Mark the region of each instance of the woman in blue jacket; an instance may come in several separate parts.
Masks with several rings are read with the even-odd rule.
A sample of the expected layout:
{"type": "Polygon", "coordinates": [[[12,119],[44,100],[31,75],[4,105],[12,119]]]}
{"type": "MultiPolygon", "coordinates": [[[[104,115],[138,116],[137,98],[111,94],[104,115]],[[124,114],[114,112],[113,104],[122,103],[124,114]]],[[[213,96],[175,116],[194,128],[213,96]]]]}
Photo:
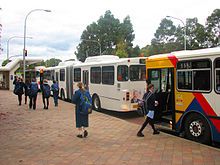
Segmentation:
{"type": "Polygon", "coordinates": [[[15,77],[15,81],[14,79],[13,83],[15,86],[14,91],[14,95],[15,93],[18,97],[19,106],[21,106],[22,98],[23,93],[24,95],[24,89],[25,85],[22,79],[23,78],[18,77],[20,78],[15,77]]]}
{"type": "Polygon", "coordinates": [[[79,89],[77,90],[73,96],[72,101],[75,105],[76,104],[75,110],[76,124],[76,128],[78,128],[78,133],[77,137],[81,138],[89,136],[88,135],[88,131],[84,128],[89,126],[88,119],[88,114],[82,114],[81,111],[82,111],[81,100],[80,98],[83,93],[85,93],[90,96],[89,91],[85,90],[84,85],[83,87],[83,83],[79,82],[77,85],[79,89]]]}

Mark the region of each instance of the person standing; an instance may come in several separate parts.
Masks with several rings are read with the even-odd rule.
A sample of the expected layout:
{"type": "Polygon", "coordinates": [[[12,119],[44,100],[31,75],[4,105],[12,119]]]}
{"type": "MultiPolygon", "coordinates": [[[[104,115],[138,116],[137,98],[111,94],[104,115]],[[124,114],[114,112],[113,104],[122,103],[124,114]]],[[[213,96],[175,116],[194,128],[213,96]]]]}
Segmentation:
{"type": "Polygon", "coordinates": [[[44,109],[48,109],[49,103],[50,91],[50,87],[46,78],[45,80],[44,78],[43,82],[42,86],[41,84],[42,95],[44,107],[44,109]]]}
{"type": "Polygon", "coordinates": [[[59,91],[59,87],[58,83],[54,80],[53,79],[53,84],[51,85],[51,89],[53,93],[53,97],[55,106],[58,106],[58,101],[59,91]]]}
{"type": "Polygon", "coordinates": [[[33,110],[37,109],[36,108],[36,105],[37,95],[39,91],[39,89],[38,85],[36,81],[37,80],[33,78],[31,83],[30,84],[29,88],[28,86],[29,93],[28,91],[29,95],[29,100],[30,98],[29,103],[29,107],[31,110],[33,105],[33,110]]]}
{"type": "Polygon", "coordinates": [[[157,104],[158,106],[158,101],[156,101],[156,98],[154,92],[154,86],[153,84],[149,84],[147,88],[148,89],[146,93],[144,94],[143,99],[144,100],[146,104],[145,108],[149,109],[148,110],[148,113],[147,113],[145,121],[140,129],[137,134],[138,137],[144,137],[144,134],[142,132],[147,125],[149,123],[151,126],[153,130],[153,134],[159,134],[159,131],[155,129],[154,122],[154,113],[156,109],[157,104]],[[145,98],[147,98],[148,97],[147,101],[145,98]]]}
{"type": "Polygon", "coordinates": [[[78,129],[78,133],[77,137],[80,138],[87,137],[88,135],[88,131],[84,128],[89,126],[88,118],[88,114],[83,114],[81,113],[82,109],[81,103],[81,99],[80,99],[83,94],[89,96],[90,98],[88,99],[92,99],[91,98],[89,91],[85,89],[82,82],[79,82],[77,85],[79,89],[76,91],[72,98],[72,102],[75,104],[76,104],[75,112],[76,122],[76,128],[78,129]]]}
{"type": "Polygon", "coordinates": [[[23,93],[24,95],[24,90],[23,90],[25,86],[24,82],[23,82],[22,78],[18,77],[20,78],[15,77],[15,81],[14,79],[13,84],[15,85],[14,90],[14,95],[15,93],[18,97],[19,106],[21,106],[22,98],[23,93]]]}

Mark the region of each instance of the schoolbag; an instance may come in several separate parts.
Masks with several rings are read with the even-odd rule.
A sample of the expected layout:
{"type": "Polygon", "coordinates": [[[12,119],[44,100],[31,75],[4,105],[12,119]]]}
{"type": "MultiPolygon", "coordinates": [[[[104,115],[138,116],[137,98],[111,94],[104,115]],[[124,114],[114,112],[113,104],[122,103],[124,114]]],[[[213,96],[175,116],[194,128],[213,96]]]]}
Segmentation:
{"type": "Polygon", "coordinates": [[[31,88],[27,90],[29,90],[28,94],[29,93],[28,95],[32,97],[37,95],[39,89],[38,88],[38,84],[36,83],[30,83],[32,84],[28,87],[31,88]]]}
{"type": "Polygon", "coordinates": [[[16,83],[15,87],[13,92],[14,92],[15,95],[19,95],[20,94],[22,89],[21,88],[21,84],[20,83],[16,83]]]}
{"type": "Polygon", "coordinates": [[[87,92],[82,91],[80,97],[80,103],[81,109],[80,113],[84,115],[87,115],[92,113],[92,100],[90,95],[89,92],[85,91],[87,92]]]}
{"type": "Polygon", "coordinates": [[[148,92],[146,97],[142,99],[144,100],[142,102],[141,100],[138,104],[139,106],[137,110],[137,113],[142,116],[146,116],[148,114],[149,110],[147,106],[147,102],[150,97],[152,94],[151,92],[148,92]]]}
{"type": "Polygon", "coordinates": [[[48,85],[43,85],[43,93],[45,98],[49,98],[50,96],[50,86],[48,85]]]}
{"type": "Polygon", "coordinates": [[[58,92],[59,91],[59,87],[57,83],[56,83],[54,84],[53,85],[53,92],[58,92]]]}

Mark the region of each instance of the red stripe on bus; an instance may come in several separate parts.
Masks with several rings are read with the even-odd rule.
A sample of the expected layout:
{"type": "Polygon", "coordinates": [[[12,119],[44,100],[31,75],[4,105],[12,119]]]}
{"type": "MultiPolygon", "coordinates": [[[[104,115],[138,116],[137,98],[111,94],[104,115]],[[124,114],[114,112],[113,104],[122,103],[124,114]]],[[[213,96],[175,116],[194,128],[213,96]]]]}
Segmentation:
{"type": "Polygon", "coordinates": [[[214,125],[218,132],[220,132],[220,120],[218,119],[210,119],[214,125]]]}
{"type": "Polygon", "coordinates": [[[217,115],[212,108],[205,98],[201,93],[193,93],[197,100],[201,106],[204,112],[209,116],[217,116],[217,115]]]}
{"type": "Polygon", "coordinates": [[[171,54],[169,54],[168,57],[172,64],[173,64],[174,68],[176,68],[176,64],[178,61],[178,60],[175,55],[171,54]]]}
{"type": "MultiPolygon", "coordinates": [[[[217,116],[217,115],[212,108],[205,98],[201,93],[194,93],[194,95],[198,101],[201,106],[203,110],[206,114],[206,115],[211,116],[217,116]]],[[[220,131],[220,121],[216,119],[210,119],[213,124],[217,130],[219,133],[220,131]]]]}

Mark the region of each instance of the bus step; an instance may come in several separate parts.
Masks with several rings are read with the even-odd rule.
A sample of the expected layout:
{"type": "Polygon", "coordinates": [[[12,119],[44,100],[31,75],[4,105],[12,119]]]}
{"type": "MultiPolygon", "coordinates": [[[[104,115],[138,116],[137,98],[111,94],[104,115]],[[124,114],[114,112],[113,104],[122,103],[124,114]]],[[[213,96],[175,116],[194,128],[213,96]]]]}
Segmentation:
{"type": "Polygon", "coordinates": [[[172,125],[165,122],[159,122],[161,123],[157,123],[155,124],[157,128],[158,129],[162,132],[170,134],[177,136],[178,136],[178,133],[174,130],[172,130],[172,125]]]}

